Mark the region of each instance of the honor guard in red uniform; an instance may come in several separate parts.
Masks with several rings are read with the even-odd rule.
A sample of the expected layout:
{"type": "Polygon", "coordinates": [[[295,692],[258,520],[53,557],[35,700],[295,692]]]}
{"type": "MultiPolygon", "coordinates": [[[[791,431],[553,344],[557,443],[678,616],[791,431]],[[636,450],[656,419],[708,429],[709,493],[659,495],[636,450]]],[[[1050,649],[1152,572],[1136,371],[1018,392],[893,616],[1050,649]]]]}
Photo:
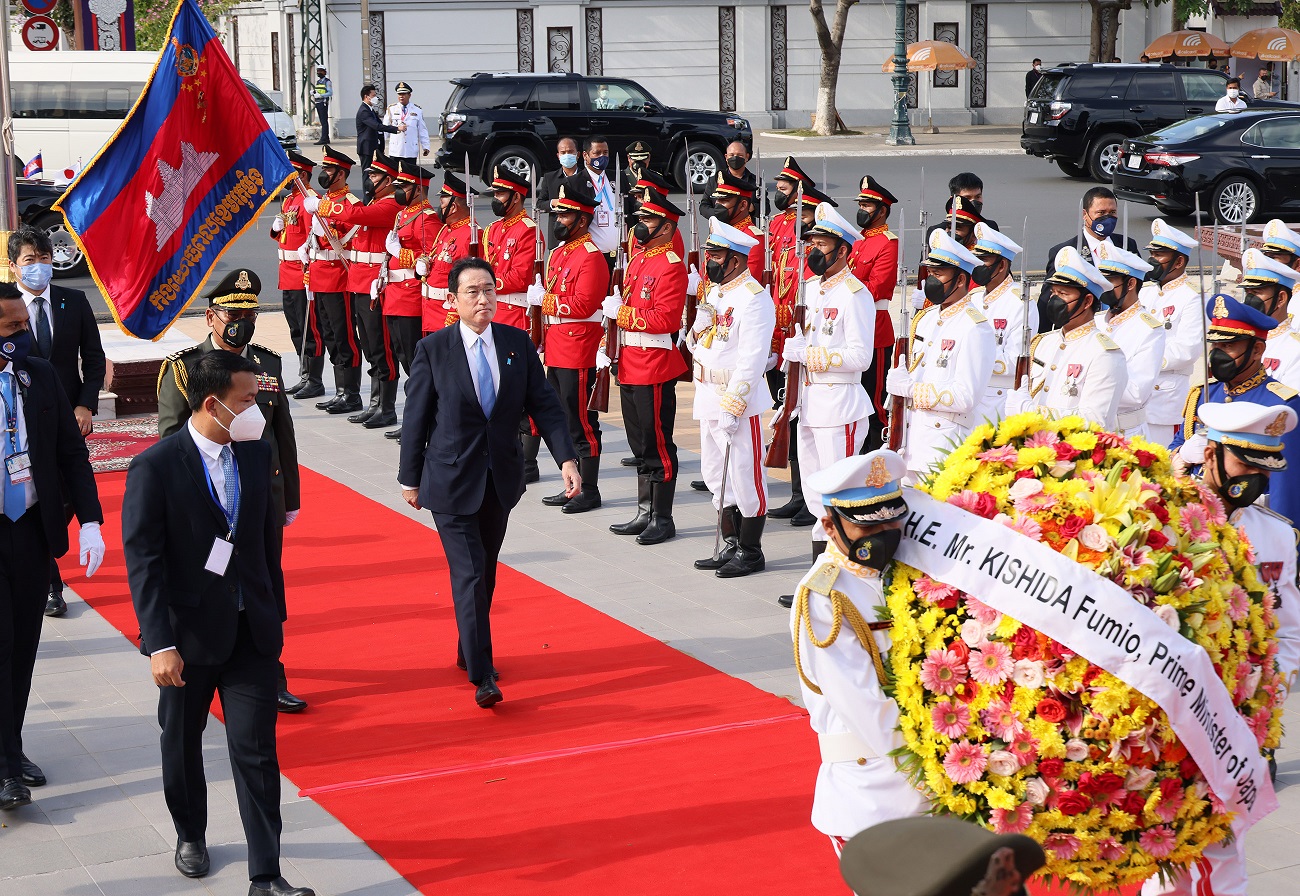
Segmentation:
{"type": "MultiPolygon", "coordinates": [[[[327,227],[345,253],[361,227],[322,220],[313,214],[312,237],[309,241],[311,261],[308,270],[308,287],[315,295],[309,317],[315,318],[334,369],[336,390],[334,397],[316,404],[316,408],[335,414],[359,411],[363,406],[360,396],[361,356],[352,313],[353,299],[348,287],[347,267],[327,235],[327,227]]],[[[355,160],[327,146],[317,180],[331,204],[355,204],[360,201],[348,191],[347,178],[355,160]]],[[[310,212],[323,197],[314,196],[304,200],[304,208],[310,212]]]]}
{"type": "MultiPolygon", "coordinates": [[[[411,162],[404,162],[394,187],[394,199],[400,207],[391,232],[386,236],[385,245],[389,256],[386,277],[379,295],[396,361],[409,376],[416,346],[421,336],[421,284],[416,270],[418,261],[430,256],[441,225],[426,196],[433,176],[431,172],[411,162]]],[[[401,433],[399,428],[385,433],[386,437],[398,439],[401,433]]]]}
{"type": "Polygon", "coordinates": [[[447,170],[439,197],[436,212],[443,225],[436,238],[429,257],[417,262],[417,270],[424,279],[422,290],[422,330],[425,335],[458,322],[459,318],[448,295],[448,276],[455,261],[468,256],[476,231],[469,212],[467,197],[470,188],[456,175],[447,170]]]}
{"type": "Polygon", "coordinates": [[[554,237],[561,243],[551,252],[546,269],[546,285],[529,287],[529,302],[542,304],[545,327],[544,341],[547,378],[564,405],[571,436],[578,452],[582,491],[570,500],[563,491],[542,499],[549,506],[561,506],[565,513],[587,512],[602,505],[598,482],[601,434],[597,412],[588,409],[596,372],[596,357],[603,334],[603,303],[610,289],[610,270],[603,253],[594,245],[589,232],[598,201],[584,172],[561,182],[557,197],[552,203],[554,237]]]}
{"type": "Polygon", "coordinates": [[[537,250],[537,224],[525,213],[524,200],[529,191],[529,182],[506,169],[497,167],[491,184],[493,213],[498,219],[488,226],[483,239],[484,257],[492,266],[496,276],[497,306],[495,321],[528,330],[527,287],[532,284],[537,250]]]}
{"type": "MultiPolygon", "coordinates": [[[[673,192],[673,188],[662,176],[650,169],[644,167],[638,172],[640,177],[630,186],[629,195],[631,202],[627,204],[627,216],[629,220],[634,219],[642,204],[654,194],[665,198],[673,192]]],[[[671,247],[673,251],[681,257],[685,259],[684,240],[679,230],[674,230],[671,247]]],[[[639,251],[639,244],[634,233],[628,232],[628,258],[639,251]]]]}
{"type": "Polygon", "coordinates": [[[638,512],[630,522],[609,527],[614,534],[635,535],[639,544],[656,545],[676,535],[672,512],[678,472],[678,452],[673,437],[677,403],[675,389],[677,378],[688,369],[675,343],[685,305],[687,273],[683,258],[670,247],[682,211],[662,196],[653,193],[637,212],[638,222],[634,228],[641,250],[628,262],[622,295],[606,298],[604,315],[618,323],[620,341],[617,371],[624,424],[632,452],[638,463],[638,512]]]}
{"type": "Polygon", "coordinates": [[[305,273],[300,251],[310,238],[311,216],[303,210],[303,191],[310,192],[310,177],[316,162],[296,152],[290,152],[289,157],[295,172],[294,179],[286,189],[281,211],[273,220],[270,235],[278,244],[277,252],[279,261],[278,286],[281,291],[283,309],[293,345],[300,361],[300,380],[285,393],[297,397],[305,388],[311,391],[304,398],[317,397],[324,394],[322,382],[323,358],[319,357],[319,342],[307,327],[307,297],[305,273]],[[304,340],[309,343],[304,350],[304,340]]]}
{"type": "Polygon", "coordinates": [[[871,366],[864,375],[863,383],[873,404],[873,411],[865,446],[867,452],[883,446],[883,422],[886,418],[888,402],[884,382],[890,366],[890,352],[896,338],[889,304],[897,285],[899,244],[897,235],[889,230],[887,218],[897,198],[870,175],[865,175],[860,184],[856,222],[861,229],[861,239],[854,244],[849,267],[857,279],[866,285],[878,312],[875,316],[874,356],[871,366]]]}
{"type": "Polygon", "coordinates": [[[385,241],[401,208],[393,197],[393,184],[399,173],[396,162],[384,156],[377,156],[366,172],[372,198],[365,204],[342,202],[329,199],[315,201],[315,215],[343,227],[360,227],[350,244],[349,253],[350,264],[347,284],[353,307],[354,321],[364,355],[369,364],[371,390],[369,407],[348,417],[349,422],[362,424],[369,429],[395,426],[397,422],[395,408],[398,374],[390,337],[383,312],[377,297],[377,282],[388,261],[385,241]]]}
{"type": "Polygon", "coordinates": [[[738,175],[726,170],[719,170],[714,190],[709,198],[709,205],[703,210],[707,217],[715,217],[757,240],[757,244],[749,252],[747,265],[754,278],[762,283],[765,267],[766,242],[762,230],[754,224],[753,217],[756,206],[755,195],[759,185],[742,168],[738,175]]]}

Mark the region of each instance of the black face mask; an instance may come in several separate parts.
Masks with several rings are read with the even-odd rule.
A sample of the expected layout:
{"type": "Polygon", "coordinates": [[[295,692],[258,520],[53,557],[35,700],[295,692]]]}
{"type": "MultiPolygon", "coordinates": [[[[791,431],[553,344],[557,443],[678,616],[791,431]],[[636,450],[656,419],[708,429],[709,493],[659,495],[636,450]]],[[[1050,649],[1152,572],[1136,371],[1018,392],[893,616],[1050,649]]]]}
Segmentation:
{"type": "Polygon", "coordinates": [[[949,283],[946,289],[943,281],[930,274],[924,282],[923,291],[926,299],[933,304],[941,304],[952,295],[956,288],[957,279],[955,276],[949,283]]]}
{"type": "Polygon", "coordinates": [[[1106,291],[1099,297],[1102,304],[1106,309],[1113,310],[1118,309],[1123,300],[1123,296],[1112,289],[1106,291]]]}
{"type": "Polygon", "coordinates": [[[648,225],[643,221],[634,225],[632,232],[634,237],[639,245],[645,245],[653,238],[648,225]]]}
{"type": "Polygon", "coordinates": [[[1222,383],[1229,383],[1234,380],[1244,372],[1250,363],[1250,351],[1245,352],[1239,362],[1223,349],[1215,348],[1210,352],[1209,363],[1210,371],[1217,380],[1222,383]]]}
{"type": "Polygon", "coordinates": [[[711,260],[706,261],[706,268],[705,273],[708,280],[714,283],[722,283],[726,275],[726,269],[729,263],[729,260],[721,262],[711,260]]]}
{"type": "Polygon", "coordinates": [[[732,157],[727,157],[726,162],[729,169],[733,171],[739,171],[744,169],[747,161],[741,157],[732,157]]]}
{"type": "Polygon", "coordinates": [[[506,215],[508,210],[506,204],[500,200],[495,198],[491,200],[491,210],[494,216],[500,218],[504,218],[506,215]]]}
{"type": "Polygon", "coordinates": [[[724,223],[730,223],[731,219],[731,211],[724,206],[718,204],[711,199],[701,203],[700,208],[701,213],[706,220],[711,219],[716,219],[724,223]]]}
{"type": "Polygon", "coordinates": [[[436,209],[436,215],[441,222],[446,223],[447,217],[450,211],[451,202],[446,203],[440,202],[439,203],[436,209]]]}
{"type": "Polygon", "coordinates": [[[323,171],[318,174],[317,179],[318,184],[321,188],[326,190],[330,189],[334,181],[334,177],[330,172],[323,171]]]}
{"type": "Polygon", "coordinates": [[[227,322],[222,329],[221,338],[225,343],[235,348],[241,349],[249,343],[253,337],[255,328],[255,321],[248,319],[234,319],[227,322]]]}
{"type": "Polygon", "coordinates": [[[993,278],[995,271],[994,265],[982,265],[975,268],[971,275],[973,282],[979,286],[986,286],[993,278]]]}
{"type": "Polygon", "coordinates": [[[1145,274],[1143,282],[1160,283],[1164,277],[1166,272],[1164,266],[1153,258],[1149,258],[1148,262],[1153,268],[1145,274]]]}
{"type": "Polygon", "coordinates": [[[872,212],[860,208],[856,214],[856,223],[860,228],[865,229],[871,226],[879,212],[879,210],[872,212]]]}
{"type": "Polygon", "coordinates": [[[806,241],[811,235],[814,225],[801,223],[799,233],[801,239],[806,241]]]}
{"type": "Polygon", "coordinates": [[[409,206],[412,200],[412,194],[407,187],[399,186],[393,190],[393,197],[398,204],[402,206],[409,206]]]}
{"type": "Polygon", "coordinates": [[[1051,294],[1044,306],[1044,314],[1050,329],[1061,329],[1073,317],[1073,310],[1065,299],[1058,295],[1051,294]]]}
{"type": "Polygon", "coordinates": [[[1267,491],[1269,478],[1267,473],[1255,473],[1232,477],[1227,476],[1225,465],[1225,447],[1220,443],[1216,448],[1216,459],[1218,475],[1220,482],[1220,495],[1226,503],[1235,508],[1243,508],[1251,505],[1267,491]]]}
{"type": "Polygon", "coordinates": [[[849,539],[837,514],[832,514],[833,523],[842,540],[848,547],[847,556],[849,560],[861,566],[880,572],[892,561],[901,541],[902,532],[900,528],[889,529],[853,540],[849,539]]]}
{"type": "Polygon", "coordinates": [[[828,256],[819,249],[814,248],[807,252],[805,261],[810,270],[817,276],[822,276],[837,260],[835,255],[828,256]]]}
{"type": "Polygon", "coordinates": [[[1244,297],[1244,303],[1273,319],[1278,320],[1277,310],[1283,306],[1280,291],[1276,291],[1269,300],[1251,293],[1246,293],[1244,297]]]}
{"type": "Polygon", "coordinates": [[[562,223],[556,218],[552,223],[552,235],[557,241],[566,242],[570,231],[570,226],[562,223]]]}
{"type": "Polygon", "coordinates": [[[967,200],[967,201],[972,207],[976,215],[982,215],[983,201],[967,200]]]}
{"type": "Polygon", "coordinates": [[[773,204],[777,210],[785,211],[792,201],[793,197],[778,190],[773,198],[773,204]]]}

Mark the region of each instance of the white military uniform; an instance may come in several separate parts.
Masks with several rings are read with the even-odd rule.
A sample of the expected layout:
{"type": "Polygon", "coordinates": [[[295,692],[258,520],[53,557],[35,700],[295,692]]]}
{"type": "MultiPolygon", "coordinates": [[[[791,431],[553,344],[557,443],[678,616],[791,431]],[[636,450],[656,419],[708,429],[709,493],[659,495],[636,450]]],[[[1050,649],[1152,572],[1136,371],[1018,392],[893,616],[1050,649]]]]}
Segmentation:
{"type": "Polygon", "coordinates": [[[1294,389],[1300,390],[1300,332],[1292,315],[1288,315],[1285,321],[1269,333],[1263,361],[1264,368],[1270,377],[1294,389]]]}
{"type": "Polygon", "coordinates": [[[1023,300],[1020,285],[1010,276],[990,291],[984,289],[972,290],[969,302],[987,318],[994,332],[995,348],[992,375],[984,392],[982,415],[993,421],[1007,414],[1007,402],[1013,390],[1016,365],[1025,345],[1025,320],[1028,307],[1030,339],[1038,328],[1038,307],[1033,301],[1027,305],[1023,300]]]}
{"type": "Polygon", "coordinates": [[[1031,369],[1028,400],[1017,410],[1048,413],[1057,418],[1077,414],[1112,431],[1117,429],[1120,400],[1127,386],[1126,359],[1120,347],[1108,336],[1098,330],[1095,320],[1090,320],[1068,333],[1058,329],[1036,337],[1031,348],[1031,369]]]}
{"type": "Polygon", "coordinates": [[[1109,337],[1121,350],[1126,361],[1127,383],[1120,398],[1117,411],[1116,432],[1129,437],[1150,438],[1146,412],[1163,361],[1166,332],[1161,322],[1144,309],[1139,301],[1111,318],[1104,312],[1097,313],[1095,320],[1099,332],[1109,337]]]}
{"type": "MultiPolygon", "coordinates": [[[[1184,409],[1191,386],[1191,378],[1204,350],[1204,300],[1184,274],[1165,284],[1148,283],[1139,292],[1139,300],[1154,317],[1162,322],[1167,330],[1163,363],[1147,408],[1147,417],[1152,441],[1168,446],[1173,440],[1184,419],[1184,409]]],[[[1161,218],[1151,224],[1152,240],[1148,247],[1171,249],[1189,257],[1197,241],[1166,224],[1161,218]]]]}
{"type": "Polygon", "coordinates": [[[423,151],[430,148],[429,134],[422,110],[416,103],[409,102],[404,106],[399,102],[388,106],[383,117],[383,123],[395,127],[405,123],[407,129],[403,132],[386,134],[386,154],[395,158],[416,159],[423,151]]]}
{"type": "Polygon", "coordinates": [[[1259,577],[1275,596],[1278,624],[1278,668],[1289,689],[1293,687],[1300,668],[1300,588],[1297,584],[1297,533],[1291,522],[1280,515],[1257,504],[1233,512],[1230,520],[1233,526],[1244,532],[1254,549],[1259,577]]]}

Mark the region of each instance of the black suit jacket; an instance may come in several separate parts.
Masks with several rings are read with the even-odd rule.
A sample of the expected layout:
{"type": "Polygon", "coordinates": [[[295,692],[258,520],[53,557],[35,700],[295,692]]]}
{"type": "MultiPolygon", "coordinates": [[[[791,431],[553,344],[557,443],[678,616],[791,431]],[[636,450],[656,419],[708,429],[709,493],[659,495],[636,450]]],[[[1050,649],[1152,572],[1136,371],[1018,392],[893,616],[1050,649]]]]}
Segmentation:
{"type": "Polygon", "coordinates": [[[363,102],[356,113],[355,122],[357,134],[357,150],[360,156],[364,158],[367,152],[377,152],[382,144],[381,133],[398,133],[398,127],[383,124],[382,120],[372,107],[363,102]]]}
{"type": "MultiPolygon", "coordinates": [[[[64,389],[66,396],[73,407],[81,406],[97,412],[99,396],[104,384],[106,364],[100,333],[91,307],[84,291],[52,285],[50,289],[50,306],[53,341],[51,355],[47,360],[52,364],[64,389]]],[[[28,323],[33,332],[32,351],[36,352],[35,319],[28,323]]]]}
{"type": "Polygon", "coordinates": [[[270,497],[270,447],[264,440],[232,443],[240,482],[240,510],[233,541],[234,551],[224,576],[204,569],[215,539],[229,534],[224,513],[212,495],[201,456],[187,426],[138,455],[129,466],[123,505],[122,534],[130,589],[142,637],[141,652],[147,654],[165,647],[177,647],[185,663],[214,666],[230,659],[235,643],[239,616],[237,589],[242,590],[245,612],[256,648],[264,655],[278,656],[283,644],[282,625],[286,611],[277,516],[270,497]]]}
{"type": "MultiPolygon", "coordinates": [[[[1045,313],[1045,305],[1050,295],[1050,285],[1048,280],[1055,272],[1055,259],[1060,250],[1068,246],[1076,246],[1077,237],[1057,243],[1049,250],[1045,270],[1045,278],[1041,287],[1038,302],[1040,317],[1040,332],[1046,332],[1052,329],[1045,313]]],[[[1114,245],[1121,246],[1135,254],[1140,254],[1135,240],[1117,232],[1111,235],[1110,240],[1114,245]]],[[[1081,254],[1084,260],[1096,265],[1091,255],[1091,251],[1085,237],[1081,254]]]]}
{"type": "Polygon", "coordinates": [[[496,323],[491,325],[500,371],[498,395],[490,418],[485,417],[475,390],[459,325],[444,328],[419,341],[407,382],[399,468],[399,484],[419,488],[420,503],[432,512],[465,515],[476,513],[481,507],[489,469],[501,504],[512,509],[524,492],[523,460],[518,437],[518,423],[525,411],[532,419],[557,462],[577,458],[562,405],[547,380],[536,351],[524,330],[496,323]]]}
{"type": "Polygon", "coordinates": [[[37,504],[32,508],[39,513],[47,542],[54,557],[60,557],[68,551],[68,519],[64,510],[65,496],[80,523],[104,521],[85,440],[79,430],[69,402],[52,366],[40,358],[30,356],[20,364],[13,365],[17,372],[37,504]],[[23,385],[23,373],[30,382],[23,385]]]}

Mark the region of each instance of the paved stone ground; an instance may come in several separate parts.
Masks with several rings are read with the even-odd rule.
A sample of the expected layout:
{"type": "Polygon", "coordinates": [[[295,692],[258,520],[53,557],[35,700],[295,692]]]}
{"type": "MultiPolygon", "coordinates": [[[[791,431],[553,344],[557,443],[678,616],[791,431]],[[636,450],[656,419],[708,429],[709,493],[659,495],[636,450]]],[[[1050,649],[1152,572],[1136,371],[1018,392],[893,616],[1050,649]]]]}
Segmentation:
{"type": "MultiPolygon", "coordinates": [[[[206,744],[212,810],[209,838],[215,870],[204,881],[188,881],[173,871],[171,856],[175,836],[160,792],[155,693],[144,662],[128,642],[83,602],[70,595],[68,617],[47,621],[25,734],[28,755],[45,766],[52,783],[35,791],[34,805],[0,817],[0,896],[111,896],[115,894],[242,894],[246,891],[245,854],[220,724],[210,722],[206,744]]],[[[576,517],[540,505],[540,497],[558,489],[558,471],[545,465],[542,483],[532,486],[512,516],[503,562],[716,668],[787,698],[797,693],[787,632],[788,616],[773,601],[780,591],[790,589],[807,564],[808,533],[774,520],[765,537],[768,571],[745,579],[724,581],[691,569],[691,561],[712,552],[714,517],[706,495],[682,490],[677,509],[678,539],[647,549],[604,530],[634,513],[634,474],[616,463],[627,451],[622,431],[611,424],[605,427],[606,462],[601,479],[605,507],[576,517]]],[[[414,891],[390,866],[311,800],[296,798],[296,787],[284,780],[284,873],[293,883],[315,886],[323,896],[403,896],[414,891]]],[[[305,405],[294,405],[302,463],[400,512],[409,513],[395,485],[397,446],[379,435],[305,405]]],[[[1281,808],[1248,834],[1252,896],[1294,896],[1300,857],[1300,737],[1294,734],[1279,756],[1281,808]]],[[[258,341],[278,348],[285,342],[279,316],[267,315],[259,324],[258,341]]],[[[698,477],[698,456],[683,450],[682,482],[698,477]]],[[[1300,729],[1300,697],[1288,703],[1287,728],[1300,729]]],[[[772,486],[773,503],[784,502],[789,486],[779,481],[772,486]]],[[[312,724],[312,710],[284,724],[312,724]]],[[[201,324],[182,323],[191,336],[202,335],[201,324]]],[[[294,361],[286,358],[286,379],[293,380],[294,361]]],[[[685,427],[683,446],[696,446],[685,427]]],[[[431,526],[427,512],[414,516],[431,526]]],[[[307,506],[305,514],[328,512],[307,506]]]]}

